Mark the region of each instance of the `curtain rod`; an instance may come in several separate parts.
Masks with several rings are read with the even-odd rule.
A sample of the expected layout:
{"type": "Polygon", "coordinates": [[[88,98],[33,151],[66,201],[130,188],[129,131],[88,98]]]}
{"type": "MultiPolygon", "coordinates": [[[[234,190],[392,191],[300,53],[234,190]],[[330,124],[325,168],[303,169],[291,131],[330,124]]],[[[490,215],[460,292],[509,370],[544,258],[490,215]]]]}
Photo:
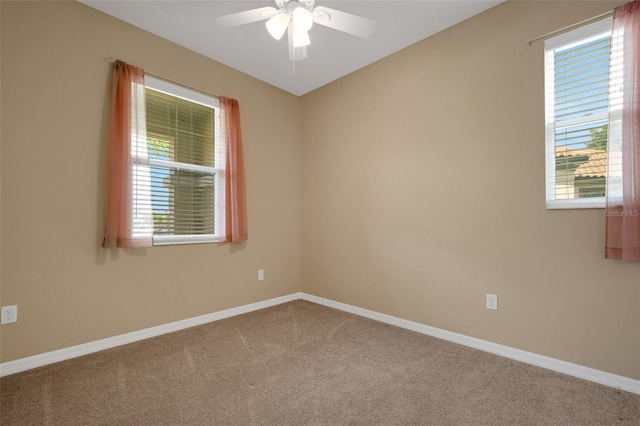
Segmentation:
{"type": "MultiPolygon", "coordinates": [[[[216,94],[202,90],[186,84],[170,79],[154,73],[149,72],[145,70],[145,74],[148,74],[152,76],[184,87],[216,98],[221,98],[221,95],[216,94]]],[[[104,57],[105,62],[113,63],[117,60],[112,57],[104,57]]]]}
{"type": "Polygon", "coordinates": [[[550,36],[554,35],[581,25],[597,19],[609,16],[612,16],[613,12],[614,11],[610,11],[579,22],[565,27],[533,38],[526,43],[531,46],[533,42],[543,39],[547,38],[550,36]]]}

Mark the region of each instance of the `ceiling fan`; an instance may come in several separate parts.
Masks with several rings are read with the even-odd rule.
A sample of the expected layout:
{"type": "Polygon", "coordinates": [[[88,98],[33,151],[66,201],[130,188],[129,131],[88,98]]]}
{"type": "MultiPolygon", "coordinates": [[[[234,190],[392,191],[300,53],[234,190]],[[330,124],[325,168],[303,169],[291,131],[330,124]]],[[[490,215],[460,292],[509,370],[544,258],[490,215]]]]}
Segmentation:
{"type": "Polygon", "coordinates": [[[307,58],[307,46],[310,45],[309,31],[314,23],[353,35],[365,38],[369,37],[375,30],[376,22],[372,20],[330,8],[315,5],[315,0],[275,0],[277,8],[271,7],[265,7],[219,16],[214,19],[220,26],[233,27],[260,21],[267,20],[266,25],[268,31],[274,39],[280,40],[286,31],[288,35],[289,56],[292,61],[299,61],[307,58]]]}

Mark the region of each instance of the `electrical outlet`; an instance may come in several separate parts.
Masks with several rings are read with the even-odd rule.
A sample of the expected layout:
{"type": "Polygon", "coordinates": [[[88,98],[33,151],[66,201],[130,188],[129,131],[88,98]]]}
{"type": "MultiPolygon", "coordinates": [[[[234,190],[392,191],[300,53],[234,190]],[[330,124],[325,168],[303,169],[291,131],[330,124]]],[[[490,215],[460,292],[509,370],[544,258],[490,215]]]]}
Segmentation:
{"type": "Polygon", "coordinates": [[[264,271],[265,270],[261,269],[259,270],[258,271],[258,280],[260,281],[264,280],[264,271]]]}
{"type": "Polygon", "coordinates": [[[0,316],[1,314],[0,320],[1,318],[0,324],[6,324],[13,323],[17,322],[17,305],[12,305],[14,306],[6,306],[1,308],[1,309],[0,316]]]}
{"type": "Polygon", "coordinates": [[[486,294],[486,308],[489,309],[494,310],[498,310],[498,296],[493,294],[486,294]]]}

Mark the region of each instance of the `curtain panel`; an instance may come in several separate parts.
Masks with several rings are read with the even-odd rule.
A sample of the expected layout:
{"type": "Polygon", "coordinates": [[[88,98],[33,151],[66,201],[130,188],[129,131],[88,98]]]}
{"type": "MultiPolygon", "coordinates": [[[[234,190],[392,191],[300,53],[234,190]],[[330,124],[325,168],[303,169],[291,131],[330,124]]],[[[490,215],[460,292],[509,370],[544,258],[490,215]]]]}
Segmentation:
{"type": "Polygon", "coordinates": [[[608,135],[607,156],[606,224],[605,258],[635,261],[640,260],[640,75],[639,71],[640,45],[640,2],[636,0],[615,9],[612,34],[610,92],[610,119],[608,135]]]}
{"type": "Polygon", "coordinates": [[[639,69],[640,47],[640,2],[636,0],[614,9],[611,54],[610,104],[610,120],[608,136],[606,211],[606,233],[605,258],[636,261],[640,260],[640,76],[639,69]]]}
{"type": "Polygon", "coordinates": [[[107,198],[106,203],[106,226],[103,246],[108,248],[117,247],[150,247],[153,242],[153,226],[149,190],[141,185],[132,185],[139,175],[149,174],[146,132],[144,70],[117,60],[113,66],[111,100],[111,110],[109,130],[107,198]]]}
{"type": "Polygon", "coordinates": [[[239,104],[237,100],[224,97],[220,97],[221,115],[221,134],[224,139],[225,161],[225,231],[219,242],[239,242],[248,240],[245,183],[244,161],[241,134],[239,104]]]}

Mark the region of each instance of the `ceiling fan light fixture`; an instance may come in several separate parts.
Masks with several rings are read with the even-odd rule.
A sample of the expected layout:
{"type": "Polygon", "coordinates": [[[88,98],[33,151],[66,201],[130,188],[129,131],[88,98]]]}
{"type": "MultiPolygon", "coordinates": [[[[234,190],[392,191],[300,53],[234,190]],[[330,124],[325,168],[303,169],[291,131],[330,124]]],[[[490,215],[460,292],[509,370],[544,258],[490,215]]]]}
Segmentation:
{"type": "Polygon", "coordinates": [[[293,47],[295,48],[302,47],[310,45],[310,39],[308,33],[305,31],[301,31],[296,28],[294,24],[292,29],[293,47]]]}
{"type": "Polygon", "coordinates": [[[266,23],[266,27],[268,31],[275,40],[280,40],[286,31],[291,20],[288,14],[282,13],[278,13],[278,14],[269,19],[266,23]]]}
{"type": "Polygon", "coordinates": [[[302,61],[308,57],[308,53],[306,45],[305,47],[292,48],[292,50],[290,50],[290,60],[294,62],[302,61]]]}
{"type": "Polygon", "coordinates": [[[299,6],[294,9],[292,13],[292,20],[296,28],[300,31],[308,32],[312,28],[313,24],[313,16],[305,7],[299,6]]]}

